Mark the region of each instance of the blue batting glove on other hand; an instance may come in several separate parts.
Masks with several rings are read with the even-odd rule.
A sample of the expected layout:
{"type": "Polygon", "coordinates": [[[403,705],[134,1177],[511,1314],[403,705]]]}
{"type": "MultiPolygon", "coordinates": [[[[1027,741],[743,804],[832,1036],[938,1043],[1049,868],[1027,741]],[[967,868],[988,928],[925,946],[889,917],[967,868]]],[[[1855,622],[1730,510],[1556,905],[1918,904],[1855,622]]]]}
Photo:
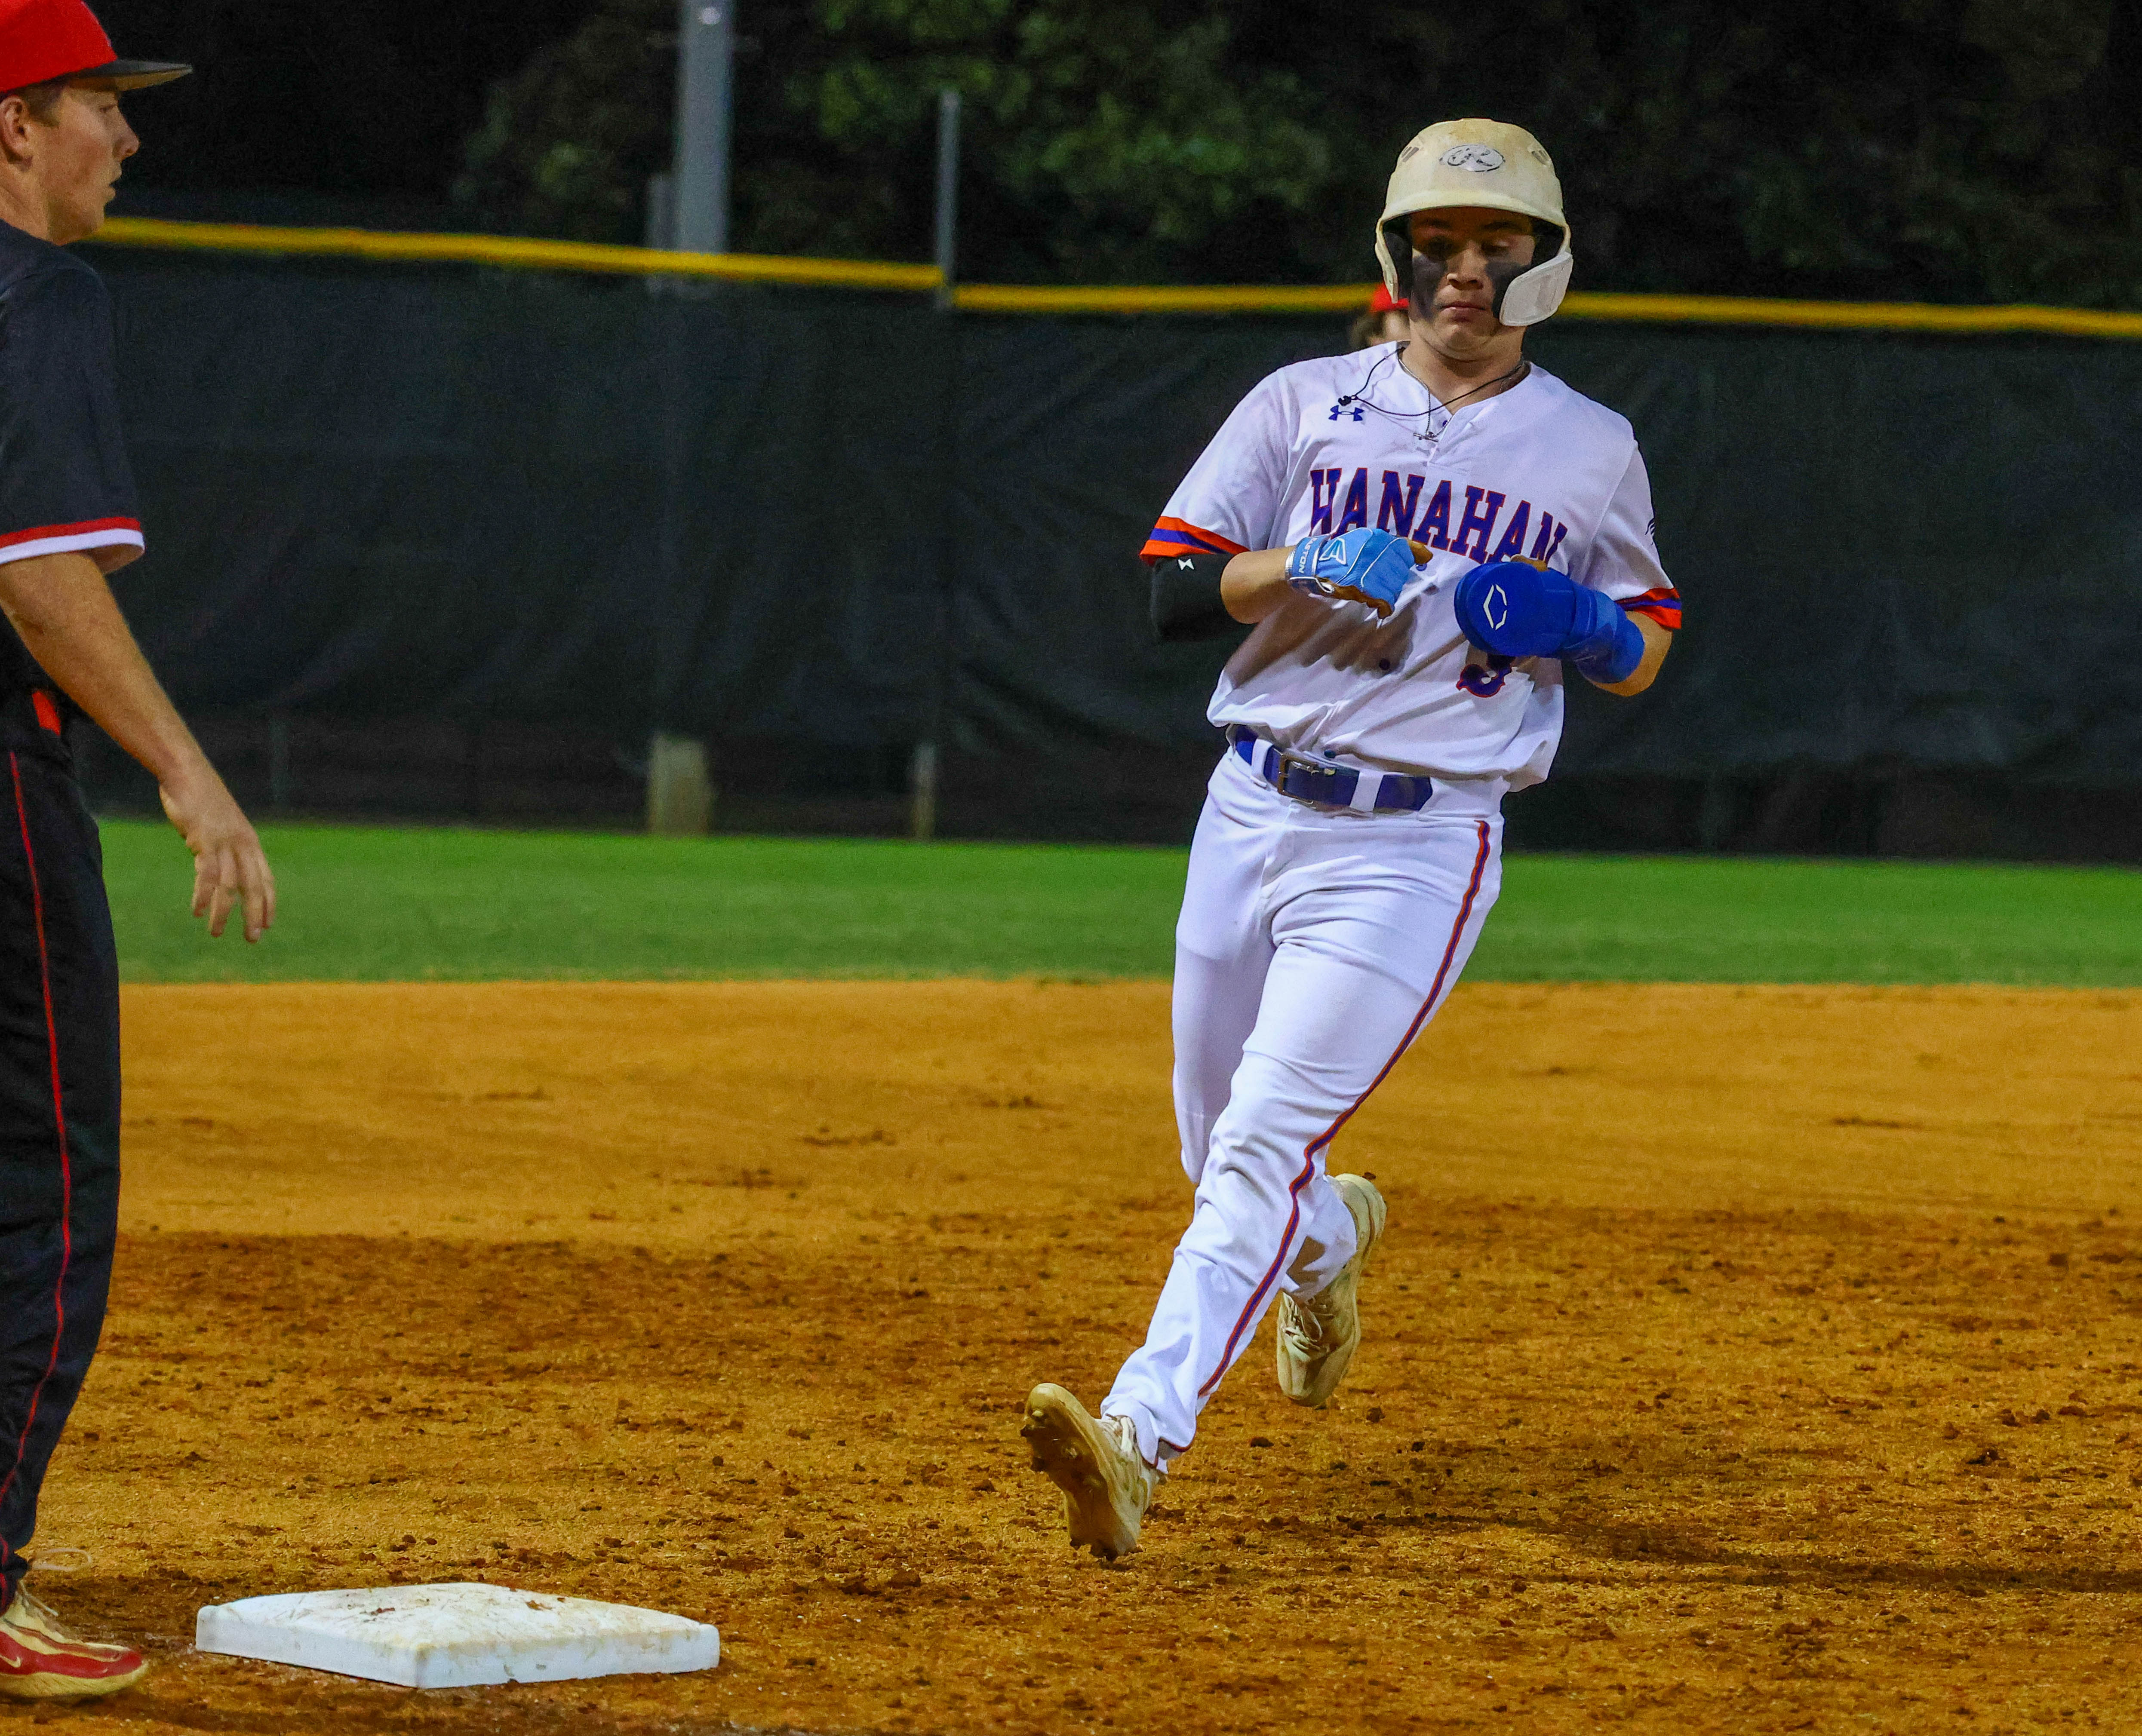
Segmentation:
{"type": "Polygon", "coordinates": [[[1307,594],[1361,602],[1387,618],[1407,584],[1416,575],[1416,566],[1429,556],[1426,547],[1385,530],[1359,528],[1333,535],[1310,536],[1296,544],[1290,554],[1286,571],[1291,585],[1307,594]]]}
{"type": "Polygon", "coordinates": [[[1611,685],[1629,678],[1642,659],[1644,639],[1634,623],[1614,600],[1552,570],[1542,570],[1524,561],[1508,560],[1477,566],[1460,579],[1453,596],[1458,626],[1470,643],[1488,652],[1511,658],[1553,657],[1566,659],[1591,680],[1611,685]]]}

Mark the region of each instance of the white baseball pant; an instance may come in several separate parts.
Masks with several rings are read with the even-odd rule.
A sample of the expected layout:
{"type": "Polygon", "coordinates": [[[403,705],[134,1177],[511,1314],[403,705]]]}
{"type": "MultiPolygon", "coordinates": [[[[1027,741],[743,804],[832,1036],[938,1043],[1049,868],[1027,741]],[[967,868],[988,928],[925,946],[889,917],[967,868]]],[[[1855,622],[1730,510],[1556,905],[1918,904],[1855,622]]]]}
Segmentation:
{"type": "Polygon", "coordinates": [[[1125,1363],[1101,1411],[1133,1420],[1144,1457],[1163,1467],[1192,1443],[1197,1418],[1280,1292],[1312,1296],[1334,1279],[1355,1250],[1354,1221],[1325,1171],[1330,1143],[1419,1033],[1456,982],[1499,890],[1502,783],[1442,783],[1421,812],[1365,813],[1311,806],[1277,792],[1230,752],[1213,777],[1195,836],[1177,933],[1173,999],[1174,1090],[1184,1169],[1195,1186],[1192,1220],[1178,1244],[1144,1344],[1125,1363]]]}

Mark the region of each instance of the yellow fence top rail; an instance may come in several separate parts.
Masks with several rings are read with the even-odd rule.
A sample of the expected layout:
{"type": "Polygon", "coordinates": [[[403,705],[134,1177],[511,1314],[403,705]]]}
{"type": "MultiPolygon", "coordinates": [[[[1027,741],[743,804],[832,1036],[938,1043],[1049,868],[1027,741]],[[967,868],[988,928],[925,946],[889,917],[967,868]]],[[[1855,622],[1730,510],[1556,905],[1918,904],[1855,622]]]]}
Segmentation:
{"type": "MultiPolygon", "coordinates": [[[[110,219],[95,239],[126,247],[347,258],[379,262],[459,263],[525,269],[687,278],[916,293],[938,290],[943,280],[936,267],[801,257],[669,252],[636,247],[485,235],[286,227],[120,217],[110,219]]],[[[2142,339],[2142,314],[2031,305],[1959,306],[1907,303],[1858,303],[1579,291],[1567,295],[1559,318],[1594,321],[1924,333],[1950,335],[2026,333],[2127,340],[2142,339]]],[[[1348,313],[1366,306],[1375,284],[1333,286],[1069,287],[961,284],[954,289],[955,306],[975,313],[1083,314],[1348,313]]]]}
{"type": "Polygon", "coordinates": [[[2142,313],[2100,311],[2026,304],[1964,306],[1911,303],[1859,303],[1573,291],[1566,298],[1561,317],[1626,322],[1779,326],[1809,328],[1907,331],[1948,334],[2032,333],[2124,339],[2142,339],[2142,313]]]}
{"type": "Polygon", "coordinates": [[[953,298],[960,308],[987,313],[1355,313],[1368,305],[1372,284],[1330,286],[1069,287],[964,284],[956,285],[953,298]]]}
{"type": "Polygon", "coordinates": [[[475,234],[436,234],[195,222],[123,217],[109,219],[95,239],[112,244],[141,248],[349,258],[380,262],[466,263],[518,269],[679,277],[924,292],[936,289],[942,279],[935,267],[810,258],[660,251],[636,247],[475,234]]]}

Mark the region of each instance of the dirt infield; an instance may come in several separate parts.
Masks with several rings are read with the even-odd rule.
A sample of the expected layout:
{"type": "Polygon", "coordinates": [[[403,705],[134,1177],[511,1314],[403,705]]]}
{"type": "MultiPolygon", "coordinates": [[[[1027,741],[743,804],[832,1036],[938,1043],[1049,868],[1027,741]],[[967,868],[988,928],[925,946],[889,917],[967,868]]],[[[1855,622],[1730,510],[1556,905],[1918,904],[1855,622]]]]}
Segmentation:
{"type": "Polygon", "coordinates": [[[1142,1325],[1187,1202],[1168,1123],[1164,989],[947,984],[131,989],[128,1230],[106,1349],[47,1491],[43,1541],[88,1546],[96,1565],[45,1589],[89,1626],[146,1640],[164,1664],[144,1689],[65,1722],[176,1731],[1036,1730],[1976,1730],[2142,1725],[2133,1639],[2141,1612],[2142,994],[1499,986],[1464,989],[1341,1144],[1340,1163],[1375,1171],[1393,1206],[1389,1251],[1365,1294],[1369,1340],[1339,1405],[1304,1413],[1274,1392],[1267,1329],[1222,1392],[1131,1561],[1113,1569],[1072,1555],[1015,1438],[1021,1395],[1044,1377],[1095,1397],[1142,1325]],[[473,1577],[678,1609],[719,1623],[728,1652],[714,1674],[419,1694],[190,1653],[198,1605],[272,1590],[473,1577]]]}

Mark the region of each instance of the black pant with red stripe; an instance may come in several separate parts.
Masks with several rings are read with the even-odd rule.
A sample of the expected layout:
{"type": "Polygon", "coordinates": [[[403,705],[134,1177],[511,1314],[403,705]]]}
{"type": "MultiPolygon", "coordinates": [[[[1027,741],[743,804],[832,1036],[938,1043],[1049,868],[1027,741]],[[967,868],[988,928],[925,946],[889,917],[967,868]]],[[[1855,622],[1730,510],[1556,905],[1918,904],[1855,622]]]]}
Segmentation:
{"type": "Polygon", "coordinates": [[[24,1569],[46,1467],[85,1378],[101,1334],[116,1231],[121,1105],[117,969],[96,826],[85,804],[62,737],[39,725],[27,706],[6,704],[0,715],[0,1608],[12,1599],[24,1569]]]}

